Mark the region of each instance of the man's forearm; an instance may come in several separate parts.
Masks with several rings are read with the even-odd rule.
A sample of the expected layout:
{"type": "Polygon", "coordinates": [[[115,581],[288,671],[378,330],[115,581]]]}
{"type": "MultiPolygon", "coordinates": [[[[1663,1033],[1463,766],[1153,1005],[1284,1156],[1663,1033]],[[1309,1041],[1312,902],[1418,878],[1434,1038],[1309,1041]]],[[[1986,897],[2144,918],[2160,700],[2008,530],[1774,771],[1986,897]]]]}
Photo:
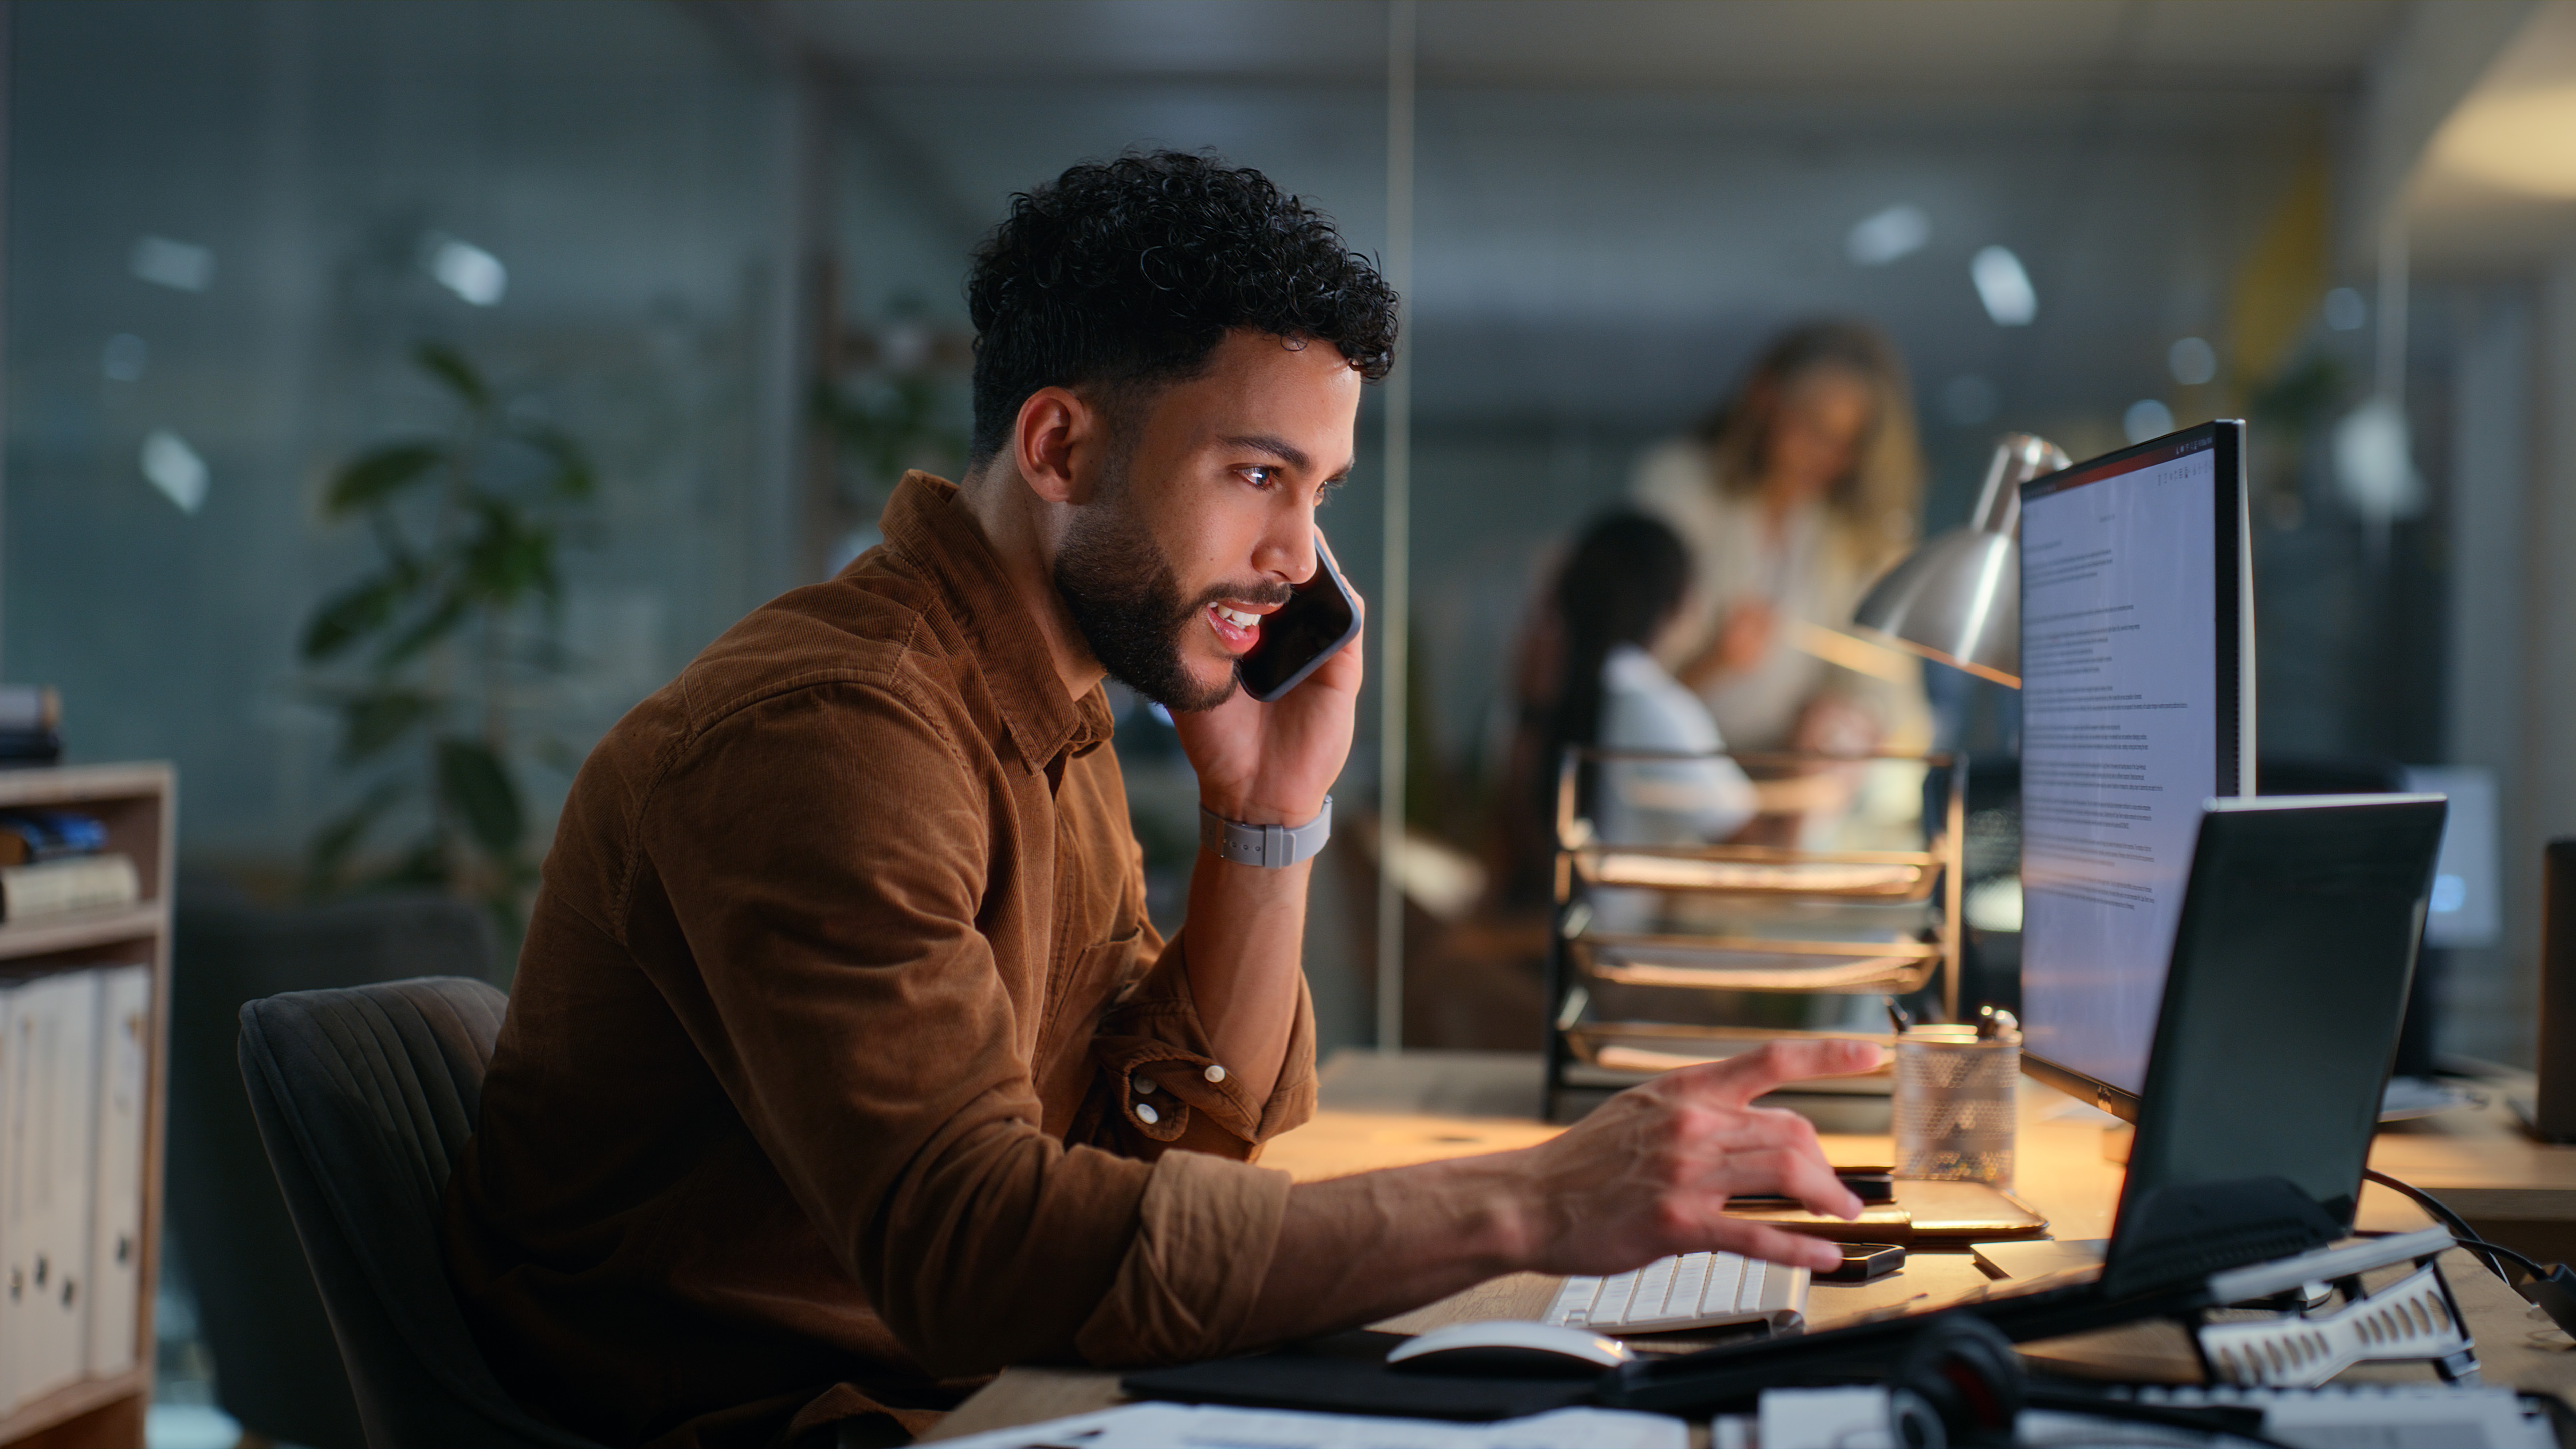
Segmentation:
{"type": "Polygon", "coordinates": [[[1313,862],[1275,869],[1229,863],[1202,849],[1195,862],[1184,929],[1190,986],[1216,1058],[1257,1103],[1268,1099],[1281,1074],[1296,1012],[1306,894],[1313,862]]]}
{"type": "Polygon", "coordinates": [[[1515,1157],[1485,1156],[1390,1169],[1296,1186],[1291,1194],[1274,1255],[1246,1332],[1250,1341],[1273,1342],[1339,1329],[1419,1306],[1530,1263],[1532,1233],[1525,1219],[1527,1171],[1515,1157]]]}

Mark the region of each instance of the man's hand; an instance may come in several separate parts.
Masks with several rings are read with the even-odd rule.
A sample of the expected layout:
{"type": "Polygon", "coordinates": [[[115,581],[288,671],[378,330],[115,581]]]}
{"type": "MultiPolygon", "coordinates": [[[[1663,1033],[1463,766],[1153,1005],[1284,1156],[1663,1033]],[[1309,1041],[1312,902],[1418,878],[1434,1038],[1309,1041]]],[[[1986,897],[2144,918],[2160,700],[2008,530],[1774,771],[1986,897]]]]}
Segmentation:
{"type": "Polygon", "coordinates": [[[1678,1069],[1617,1096],[1560,1136],[1527,1152],[1532,1171],[1529,1266],[1543,1272],[1593,1274],[1621,1273],[1665,1255],[1716,1249],[1826,1271],[1840,1263],[1839,1248],[1810,1237],[1722,1216],[1728,1198],[1750,1194],[1792,1197],[1816,1213],[1855,1218],[1863,1205],[1835,1176],[1807,1119],[1789,1111],[1751,1107],[1750,1100],[1793,1079],[1867,1072],[1884,1058],[1878,1045],[1859,1041],[1781,1040],[1723,1062],[1678,1069]]]}
{"type": "MultiPolygon", "coordinates": [[[[1281,699],[1265,705],[1239,689],[1214,710],[1174,714],[1174,729],[1199,780],[1201,803],[1218,815],[1247,824],[1299,826],[1314,818],[1348,757],[1362,677],[1363,631],[1281,699]]],[[[1354,593],[1352,604],[1364,620],[1365,603],[1354,593]]]]}
{"type": "Polygon", "coordinates": [[[1869,1042],[1811,1039],[1776,1042],[1725,1062],[1676,1070],[1617,1096],[1561,1135],[1535,1148],[1362,1173],[1295,1187],[1245,1342],[1277,1341],[1347,1327],[1411,1309],[1509,1271],[1604,1275],[1632,1270],[1665,1255],[1717,1249],[1827,1271],[1841,1262],[1837,1245],[1721,1214],[1730,1196],[1791,1196],[1819,1213],[1853,1218],[1863,1206],[1835,1177],[1805,1119],[1784,1111],[1749,1107],[1752,1098],[1794,1079],[1869,1071],[1882,1060],[1882,1049],[1869,1042]]]}

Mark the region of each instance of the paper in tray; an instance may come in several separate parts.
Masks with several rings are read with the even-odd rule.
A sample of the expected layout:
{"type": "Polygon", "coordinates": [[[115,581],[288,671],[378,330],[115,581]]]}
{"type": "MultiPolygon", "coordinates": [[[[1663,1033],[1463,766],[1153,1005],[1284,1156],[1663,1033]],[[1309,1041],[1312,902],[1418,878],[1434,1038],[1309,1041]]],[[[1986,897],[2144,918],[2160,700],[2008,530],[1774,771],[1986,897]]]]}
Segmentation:
{"type": "Polygon", "coordinates": [[[1602,854],[1588,876],[1599,884],[1649,888],[1887,896],[1908,896],[1917,892],[1931,872],[1918,863],[1760,862],[1703,859],[1613,851],[1602,854]]]}

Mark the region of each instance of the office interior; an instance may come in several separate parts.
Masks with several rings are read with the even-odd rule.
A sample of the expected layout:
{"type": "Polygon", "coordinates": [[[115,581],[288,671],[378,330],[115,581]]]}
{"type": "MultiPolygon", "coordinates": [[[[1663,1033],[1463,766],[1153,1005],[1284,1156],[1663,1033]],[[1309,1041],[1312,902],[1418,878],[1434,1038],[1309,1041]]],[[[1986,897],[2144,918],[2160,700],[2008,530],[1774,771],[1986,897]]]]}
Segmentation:
{"type": "MultiPolygon", "coordinates": [[[[556,808],[590,744],[743,613],[858,556],[901,473],[962,466],[972,339],[960,287],[966,253],[1019,189],[1132,146],[1208,147],[1318,204],[1405,292],[1401,381],[1369,390],[1351,482],[1320,519],[1353,585],[1405,628],[1401,708],[1376,638],[1333,849],[1316,874],[1305,955],[1320,1050],[1536,1052],[1547,1029],[1544,912],[1497,899],[1517,649],[1574,531],[1627,496],[1640,457],[1706,417],[1781,329],[1822,318],[1879,328],[1901,358],[1925,469],[1917,537],[1964,524],[1998,435],[2039,433],[2078,460],[2216,417],[2248,420],[2260,759],[2299,779],[2431,770],[2484,801],[2435,900],[2456,918],[2426,957],[2425,1060],[2466,1070],[2534,1063],[2545,841],[2576,832],[2576,573],[2576,110],[2576,4],[2563,0],[1871,0],[1816,6],[1780,0],[989,0],[385,0],[11,0],[7,6],[6,473],[0,544],[0,679],[58,690],[65,764],[171,761],[178,786],[173,981],[311,915],[400,940],[382,958],[503,984],[556,808]],[[368,449],[477,429],[550,440],[527,455],[581,474],[527,514],[552,594],[524,594],[506,647],[441,660],[509,794],[475,807],[471,862],[405,853],[433,829],[434,746],[394,700],[381,722],[400,748],[348,759],[347,710],[373,683],[314,640],[383,544],[330,481],[368,449]]],[[[231,1002],[171,1028],[169,1240],[161,1259],[153,1443],[235,1443],[200,1299],[240,1244],[186,1235],[188,1185],[268,1169],[188,1098],[222,1088],[231,1002]]],[[[1933,746],[1969,759],[1971,872],[2010,878],[2019,698],[2001,685],[1922,663],[1933,746]]],[[[1195,786],[1165,721],[1120,695],[1120,753],[1160,925],[1175,926],[1195,840],[1195,786]]],[[[2013,1001],[2013,909],[1972,925],[1971,1000],[2013,1001]]]]}

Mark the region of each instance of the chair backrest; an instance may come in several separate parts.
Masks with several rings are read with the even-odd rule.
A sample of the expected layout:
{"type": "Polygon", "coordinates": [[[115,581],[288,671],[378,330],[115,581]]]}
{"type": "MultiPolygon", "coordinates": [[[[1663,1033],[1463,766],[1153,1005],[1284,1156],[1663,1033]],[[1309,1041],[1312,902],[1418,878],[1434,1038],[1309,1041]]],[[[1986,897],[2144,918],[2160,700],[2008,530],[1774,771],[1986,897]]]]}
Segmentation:
{"type": "Polygon", "coordinates": [[[425,976],[492,977],[501,957],[487,910],[445,894],[384,892],[283,910],[255,904],[219,882],[181,870],[175,912],[175,961],[170,1008],[166,1211],[195,1303],[197,1327],[217,1366],[215,1401],[249,1433],[314,1449],[361,1449],[367,1440],[332,1330],[274,1175],[242,1169],[266,1159],[239,1065],[240,1006],[246,1001],[283,992],[366,985],[425,976]]]}
{"type": "Polygon", "coordinates": [[[439,1243],[441,1198],[447,1178],[477,1119],[481,1089],[507,999],[488,984],[459,978],[428,978],[363,987],[287,993],[242,1005],[239,1056],[254,1115],[338,1343],[372,1449],[462,1445],[590,1449],[590,1442],[538,1421],[515,1403],[492,1376],[454,1300],[439,1243]]]}

